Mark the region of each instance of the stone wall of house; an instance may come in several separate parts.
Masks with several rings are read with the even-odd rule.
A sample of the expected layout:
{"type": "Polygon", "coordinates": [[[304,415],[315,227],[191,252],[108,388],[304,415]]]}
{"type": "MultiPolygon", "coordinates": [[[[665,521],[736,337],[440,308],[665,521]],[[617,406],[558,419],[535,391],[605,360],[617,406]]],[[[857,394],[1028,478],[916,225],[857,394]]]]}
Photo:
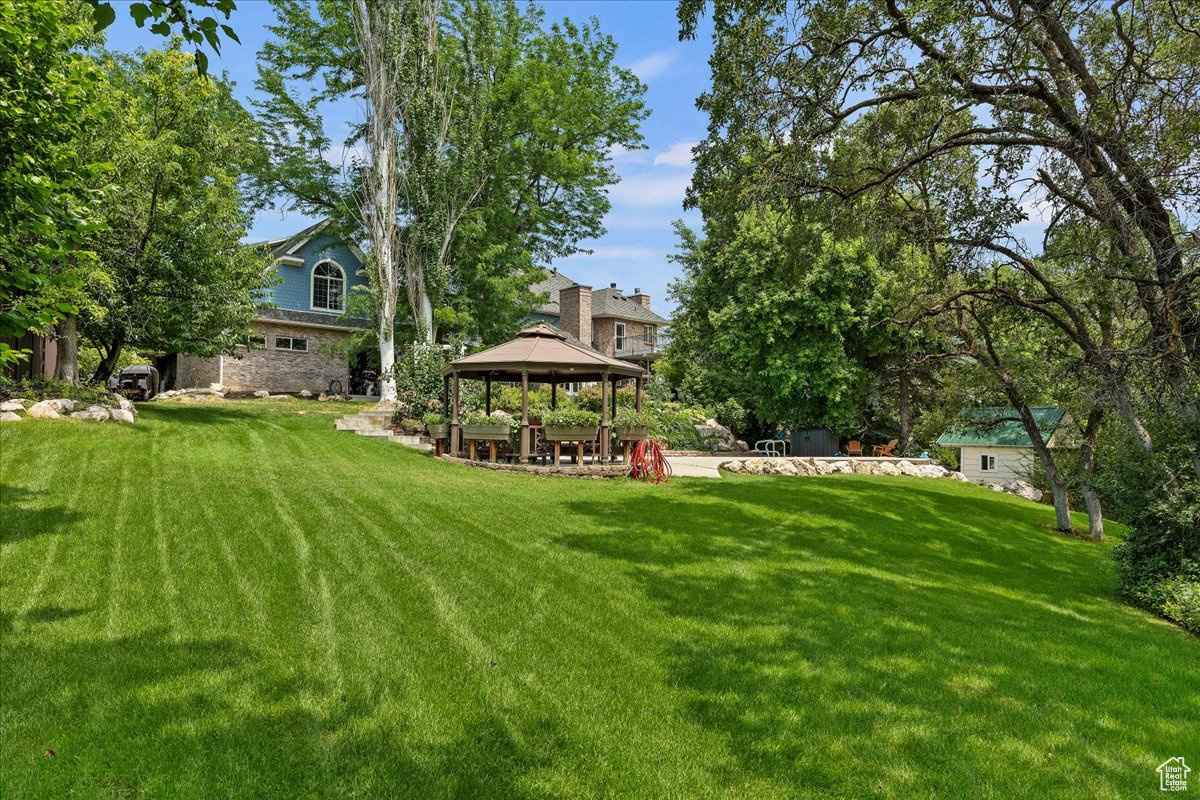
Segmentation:
{"type": "Polygon", "coordinates": [[[348,359],[346,349],[352,334],[347,331],[329,330],[277,323],[254,322],[252,328],[253,332],[265,337],[265,349],[239,348],[239,357],[224,357],[222,383],[231,391],[251,391],[266,389],[272,392],[297,392],[306,389],[313,392],[327,391],[332,380],[340,380],[347,391],[349,383],[348,359]],[[307,351],[301,352],[276,348],[276,337],[300,338],[307,340],[307,351]]]}
{"type": "Polygon", "coordinates": [[[221,356],[204,358],[180,354],[176,366],[176,379],[173,388],[206,388],[211,384],[220,382],[221,356]]]}

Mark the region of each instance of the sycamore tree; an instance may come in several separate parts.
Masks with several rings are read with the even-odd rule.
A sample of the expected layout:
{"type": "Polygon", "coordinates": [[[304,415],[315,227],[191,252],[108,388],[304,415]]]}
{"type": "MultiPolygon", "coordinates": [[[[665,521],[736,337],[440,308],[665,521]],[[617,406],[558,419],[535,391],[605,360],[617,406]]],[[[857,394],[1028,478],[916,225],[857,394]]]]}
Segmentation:
{"type": "MultiPolygon", "coordinates": [[[[367,233],[377,224],[379,186],[395,185],[394,267],[377,261],[389,257],[376,242],[367,257],[375,284],[397,274],[407,297],[408,312],[421,342],[437,341],[444,331],[488,339],[497,335],[535,301],[527,289],[538,277],[538,265],[575,250],[580,239],[602,233],[601,219],[609,207],[605,187],[617,181],[608,154],[612,146],[639,147],[643,87],[630,72],[615,65],[616,44],[592,23],[547,25],[539,8],[523,10],[507,0],[409,0],[393,4],[320,2],[313,4],[285,1],[276,3],[278,20],[259,60],[260,111],[269,160],[259,174],[260,190],[309,214],[333,217],[346,235],[367,233]],[[322,112],[333,102],[362,101],[367,117],[344,132],[329,132],[322,112]],[[391,122],[395,131],[395,150],[384,143],[377,63],[392,70],[391,122]],[[384,4],[389,22],[374,22],[369,38],[362,21],[382,15],[384,4]],[[391,177],[374,174],[386,163],[393,165],[391,177]],[[373,46],[388,48],[377,60],[373,46]]],[[[374,310],[381,331],[393,324],[386,306],[377,300],[374,310]]],[[[391,289],[372,288],[372,297],[384,298],[391,289]]]]}
{"type": "Polygon", "coordinates": [[[104,232],[88,243],[109,279],[108,287],[92,297],[95,307],[81,319],[81,332],[104,354],[93,379],[106,379],[127,346],[150,352],[182,352],[204,357],[232,351],[245,338],[251,318],[268,280],[263,256],[241,245],[252,211],[241,178],[255,157],[255,121],[232,96],[228,82],[197,74],[192,59],[175,44],[168,50],[108,56],[103,63],[108,77],[109,124],[95,130],[91,147],[113,167],[108,177],[115,187],[103,209],[104,232]]]}

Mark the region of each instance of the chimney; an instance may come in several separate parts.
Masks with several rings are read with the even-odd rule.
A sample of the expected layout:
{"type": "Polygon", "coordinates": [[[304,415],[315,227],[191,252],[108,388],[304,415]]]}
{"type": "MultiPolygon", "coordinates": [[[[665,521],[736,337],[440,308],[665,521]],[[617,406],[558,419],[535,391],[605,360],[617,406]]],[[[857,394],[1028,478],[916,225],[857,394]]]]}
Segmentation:
{"type": "Polygon", "coordinates": [[[640,288],[634,288],[634,294],[629,297],[630,300],[648,310],[650,309],[651,300],[649,294],[642,294],[640,288]]]}
{"type": "Polygon", "coordinates": [[[591,287],[576,284],[559,290],[560,328],[576,337],[586,345],[590,347],[592,343],[592,292],[591,287]]]}

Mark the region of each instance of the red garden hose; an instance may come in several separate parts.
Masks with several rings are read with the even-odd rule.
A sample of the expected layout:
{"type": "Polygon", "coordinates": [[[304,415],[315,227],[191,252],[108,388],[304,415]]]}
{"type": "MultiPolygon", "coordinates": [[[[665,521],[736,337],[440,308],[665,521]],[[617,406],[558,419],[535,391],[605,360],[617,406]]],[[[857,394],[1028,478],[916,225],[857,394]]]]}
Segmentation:
{"type": "Polygon", "coordinates": [[[652,439],[645,439],[636,444],[631,455],[630,476],[636,479],[646,479],[656,484],[667,481],[671,474],[671,467],[657,444],[652,439]]]}

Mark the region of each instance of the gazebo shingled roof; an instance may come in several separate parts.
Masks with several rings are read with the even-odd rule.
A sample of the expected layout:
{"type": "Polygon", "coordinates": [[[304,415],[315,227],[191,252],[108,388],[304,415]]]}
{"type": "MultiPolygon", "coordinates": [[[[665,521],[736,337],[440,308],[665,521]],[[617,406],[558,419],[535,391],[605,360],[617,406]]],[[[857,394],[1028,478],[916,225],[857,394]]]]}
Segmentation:
{"type": "Polygon", "coordinates": [[[605,373],[611,378],[636,378],[645,376],[645,371],[639,366],[607,356],[594,350],[571,343],[561,331],[545,324],[540,324],[521,331],[515,339],[480,352],[455,360],[444,368],[443,375],[457,374],[461,377],[476,378],[490,377],[500,380],[520,380],[523,373],[527,373],[530,379],[541,382],[552,380],[562,382],[599,381],[605,373]]]}

